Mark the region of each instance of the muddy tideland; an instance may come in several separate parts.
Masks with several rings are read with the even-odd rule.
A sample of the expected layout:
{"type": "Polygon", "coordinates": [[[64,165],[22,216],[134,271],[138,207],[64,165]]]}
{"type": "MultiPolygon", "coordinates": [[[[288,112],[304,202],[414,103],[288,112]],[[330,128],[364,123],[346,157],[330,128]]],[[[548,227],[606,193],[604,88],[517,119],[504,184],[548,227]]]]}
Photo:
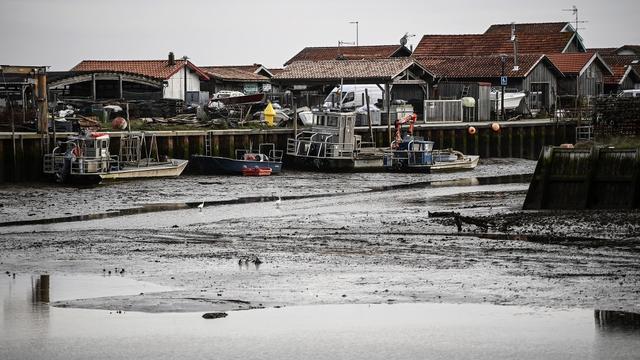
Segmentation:
{"type": "Polygon", "coordinates": [[[0,187],[0,270],[15,273],[68,273],[124,276],[176,289],[137,296],[121,296],[67,300],[53,305],[84,308],[137,310],[148,312],[223,310],[306,304],[417,302],[481,303],[590,308],[640,311],[640,213],[627,211],[521,211],[521,207],[535,163],[527,160],[485,160],[475,171],[440,174],[394,174],[390,173],[328,174],[288,171],[278,177],[213,177],[187,176],[175,179],[115,183],[89,188],[39,184],[0,187]],[[429,217],[429,213],[452,211],[475,220],[471,223],[463,222],[459,232],[454,217],[429,217]]]}
{"type": "Polygon", "coordinates": [[[51,300],[52,307],[152,313],[213,312],[302,305],[432,303],[513,305],[561,309],[592,309],[640,312],[640,211],[521,211],[535,162],[515,159],[485,160],[473,171],[438,174],[404,174],[382,173],[329,174],[287,171],[278,176],[258,177],[186,176],[174,179],[114,183],[88,188],[67,187],[50,184],[4,185],[0,188],[0,269],[3,276],[42,274],[104,278],[118,277],[158,286],[150,291],[112,292],[51,300]]]}

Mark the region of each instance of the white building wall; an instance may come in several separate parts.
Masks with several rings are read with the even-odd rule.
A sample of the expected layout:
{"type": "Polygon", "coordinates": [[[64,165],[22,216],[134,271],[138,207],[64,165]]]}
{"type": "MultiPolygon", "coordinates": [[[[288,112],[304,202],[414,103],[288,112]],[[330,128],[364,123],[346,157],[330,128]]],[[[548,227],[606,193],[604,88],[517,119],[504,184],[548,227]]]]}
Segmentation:
{"type": "MultiPolygon", "coordinates": [[[[169,99],[185,99],[184,88],[184,67],[176,73],[167,80],[167,85],[164,89],[163,93],[163,97],[169,99]]],[[[187,91],[200,91],[200,80],[198,74],[191,69],[187,69],[187,91]]]]}

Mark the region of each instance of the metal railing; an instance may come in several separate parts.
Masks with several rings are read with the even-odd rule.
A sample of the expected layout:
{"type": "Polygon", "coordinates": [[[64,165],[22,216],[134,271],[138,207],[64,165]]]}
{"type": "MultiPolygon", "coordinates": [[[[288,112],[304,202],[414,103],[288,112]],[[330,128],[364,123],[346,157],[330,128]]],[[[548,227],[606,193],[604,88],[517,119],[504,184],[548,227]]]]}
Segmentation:
{"type": "Polygon", "coordinates": [[[318,141],[289,138],[287,145],[287,155],[310,157],[315,158],[352,158],[356,149],[353,143],[336,143],[325,141],[318,141]]]}
{"type": "Polygon", "coordinates": [[[462,100],[424,100],[424,114],[425,122],[463,122],[464,113],[463,110],[462,100]]]}

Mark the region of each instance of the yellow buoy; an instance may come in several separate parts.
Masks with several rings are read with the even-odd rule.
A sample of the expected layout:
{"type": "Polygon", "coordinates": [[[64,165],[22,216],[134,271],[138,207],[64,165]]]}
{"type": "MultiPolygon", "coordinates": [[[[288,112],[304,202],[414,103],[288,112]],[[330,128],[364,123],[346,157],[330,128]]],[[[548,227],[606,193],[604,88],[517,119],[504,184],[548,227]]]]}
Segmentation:
{"type": "Polygon", "coordinates": [[[265,109],[263,113],[264,113],[264,119],[268,126],[274,126],[274,119],[276,115],[276,113],[270,101],[268,104],[265,109]]]}

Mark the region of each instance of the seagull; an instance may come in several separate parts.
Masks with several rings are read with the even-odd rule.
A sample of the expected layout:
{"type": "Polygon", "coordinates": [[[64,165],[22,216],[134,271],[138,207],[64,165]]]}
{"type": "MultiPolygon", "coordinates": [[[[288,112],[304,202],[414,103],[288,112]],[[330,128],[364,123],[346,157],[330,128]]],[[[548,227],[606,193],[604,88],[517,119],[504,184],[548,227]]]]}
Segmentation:
{"type": "Polygon", "coordinates": [[[278,200],[275,201],[275,205],[276,207],[280,207],[280,206],[282,202],[282,200],[280,196],[278,196],[278,200]]]}
{"type": "Polygon", "coordinates": [[[202,212],[204,205],[205,204],[204,201],[197,206],[198,207],[200,212],[202,212]]]}

